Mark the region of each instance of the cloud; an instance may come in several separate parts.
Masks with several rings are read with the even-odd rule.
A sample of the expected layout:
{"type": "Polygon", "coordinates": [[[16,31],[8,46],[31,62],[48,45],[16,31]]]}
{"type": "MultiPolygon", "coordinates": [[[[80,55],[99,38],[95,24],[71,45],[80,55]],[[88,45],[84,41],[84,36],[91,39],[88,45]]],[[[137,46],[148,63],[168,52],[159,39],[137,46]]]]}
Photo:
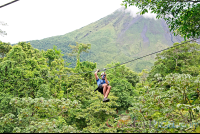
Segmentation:
{"type": "MultiPolygon", "coordinates": [[[[131,16],[134,18],[138,16],[139,14],[140,16],[139,11],[140,11],[137,7],[133,6],[129,6],[131,7],[128,7],[126,10],[125,7],[122,7],[117,10],[120,11],[127,13],[130,13],[130,17],[131,16]]],[[[142,14],[143,17],[152,19],[157,20],[156,18],[156,14],[152,13],[151,14],[149,10],[147,14],[146,12],[143,16],[142,14]]]]}

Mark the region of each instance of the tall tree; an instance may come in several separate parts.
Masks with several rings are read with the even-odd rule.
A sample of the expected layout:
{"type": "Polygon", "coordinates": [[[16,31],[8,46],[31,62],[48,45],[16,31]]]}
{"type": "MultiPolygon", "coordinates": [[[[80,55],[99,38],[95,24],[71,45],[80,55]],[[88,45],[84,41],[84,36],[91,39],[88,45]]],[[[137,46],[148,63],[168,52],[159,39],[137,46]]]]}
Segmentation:
{"type": "Polygon", "coordinates": [[[127,6],[133,6],[131,5],[138,7],[140,10],[140,14],[144,14],[149,12],[147,11],[151,11],[151,13],[155,13],[157,14],[156,18],[164,18],[169,26],[171,32],[172,31],[173,31],[175,35],[180,35],[184,36],[185,40],[190,38],[199,38],[200,36],[200,1],[198,0],[169,0],[171,1],[163,0],[124,0],[122,4],[123,5],[127,8],[127,6]]]}
{"type": "Polygon", "coordinates": [[[75,54],[76,54],[77,58],[76,70],[77,68],[79,71],[80,67],[80,55],[83,51],[84,52],[88,53],[89,51],[87,50],[91,48],[91,44],[76,43],[76,46],[70,45],[69,46],[71,47],[72,51],[69,55],[71,55],[71,56],[75,54]]]}
{"type": "Polygon", "coordinates": [[[147,69],[143,69],[141,73],[139,73],[140,79],[141,83],[142,81],[142,87],[144,85],[145,81],[146,81],[148,76],[148,72],[147,69]]]}

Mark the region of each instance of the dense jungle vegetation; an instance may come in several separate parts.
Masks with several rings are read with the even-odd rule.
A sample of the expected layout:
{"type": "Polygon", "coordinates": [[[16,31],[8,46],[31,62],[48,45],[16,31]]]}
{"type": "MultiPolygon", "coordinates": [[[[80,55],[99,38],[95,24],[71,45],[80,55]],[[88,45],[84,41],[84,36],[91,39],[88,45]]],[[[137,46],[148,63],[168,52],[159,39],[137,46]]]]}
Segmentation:
{"type": "MultiPolygon", "coordinates": [[[[110,102],[103,102],[103,94],[94,91],[97,87],[94,72],[97,68],[97,63],[85,60],[81,60],[81,53],[88,52],[91,48],[91,44],[80,43],[69,45],[71,51],[70,56],[76,56],[76,62],[75,67],[69,67],[70,63],[65,61],[63,52],[55,46],[51,49],[41,50],[32,47],[31,43],[23,42],[13,45],[0,41],[0,133],[66,133],[70,132],[77,133],[112,133],[131,133],[129,132],[148,133],[179,133],[200,132],[200,109],[199,105],[200,101],[200,45],[195,41],[186,42],[182,41],[183,44],[177,46],[166,50],[156,55],[156,60],[150,70],[144,69],[139,72],[135,72],[124,64],[122,66],[119,62],[107,63],[105,65],[107,78],[112,86],[109,96],[110,102]]],[[[183,1],[175,0],[169,2],[157,0],[145,0],[141,1],[135,0],[123,0],[124,7],[135,5],[141,9],[141,14],[145,14],[149,10],[157,14],[157,18],[164,18],[167,22],[171,31],[176,35],[180,35],[186,39],[193,38],[199,38],[200,34],[199,26],[200,6],[199,1],[181,2],[183,1]]],[[[179,43],[173,43],[174,46],[179,43]]]]}
{"type": "Polygon", "coordinates": [[[162,52],[156,55],[156,62],[149,72],[145,69],[138,73],[134,72],[124,64],[116,63],[107,64],[105,68],[117,66],[106,71],[107,77],[112,87],[109,96],[110,102],[103,102],[103,94],[94,91],[97,87],[94,72],[89,72],[96,70],[96,63],[86,61],[80,62],[80,53],[87,52],[90,48],[91,44],[78,44],[71,46],[72,50],[72,54],[76,54],[77,62],[75,68],[66,67],[69,63],[64,63],[62,51],[58,50],[56,46],[46,51],[33,48],[30,43],[22,42],[12,46],[8,43],[0,42],[0,52],[1,56],[0,65],[0,133],[37,133],[42,132],[47,133],[54,132],[89,132],[93,133],[118,132],[189,132],[200,132],[199,122],[200,118],[199,96],[200,80],[200,45],[194,42],[186,43],[162,52]],[[128,117],[124,120],[123,116],[128,117]],[[81,72],[87,72],[89,73],[79,73],[81,72]]]}

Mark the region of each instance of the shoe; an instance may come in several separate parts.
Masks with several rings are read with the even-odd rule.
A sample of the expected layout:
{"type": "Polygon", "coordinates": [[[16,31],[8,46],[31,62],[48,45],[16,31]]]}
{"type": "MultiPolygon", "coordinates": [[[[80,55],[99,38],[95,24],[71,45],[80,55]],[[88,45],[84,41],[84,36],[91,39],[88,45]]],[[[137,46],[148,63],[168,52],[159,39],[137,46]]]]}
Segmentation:
{"type": "Polygon", "coordinates": [[[104,98],[103,101],[104,102],[109,102],[109,99],[108,98],[104,98]]]}

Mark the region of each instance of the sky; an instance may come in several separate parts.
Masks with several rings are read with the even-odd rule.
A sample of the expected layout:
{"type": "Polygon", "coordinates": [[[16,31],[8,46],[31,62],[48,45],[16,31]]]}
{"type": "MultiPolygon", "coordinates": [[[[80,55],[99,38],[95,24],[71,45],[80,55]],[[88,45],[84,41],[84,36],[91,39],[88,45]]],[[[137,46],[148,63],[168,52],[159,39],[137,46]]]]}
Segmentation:
{"type": "MultiPolygon", "coordinates": [[[[10,42],[12,44],[17,43],[23,41],[38,40],[54,36],[61,35],[68,33],[80,28],[88,25],[112,13],[118,9],[122,9],[121,4],[123,0],[80,0],[20,0],[7,6],[0,8],[0,22],[7,23],[7,26],[0,25],[0,30],[6,31],[7,35],[1,36],[0,34],[0,41],[6,42],[10,42]]],[[[126,8],[125,12],[129,12],[132,17],[136,17],[136,14],[139,10],[135,7],[131,7],[127,9],[126,8]]],[[[14,0],[0,0],[0,6],[1,6],[14,0]]],[[[155,18],[156,14],[151,14],[147,13],[144,17],[155,18]]]]}

